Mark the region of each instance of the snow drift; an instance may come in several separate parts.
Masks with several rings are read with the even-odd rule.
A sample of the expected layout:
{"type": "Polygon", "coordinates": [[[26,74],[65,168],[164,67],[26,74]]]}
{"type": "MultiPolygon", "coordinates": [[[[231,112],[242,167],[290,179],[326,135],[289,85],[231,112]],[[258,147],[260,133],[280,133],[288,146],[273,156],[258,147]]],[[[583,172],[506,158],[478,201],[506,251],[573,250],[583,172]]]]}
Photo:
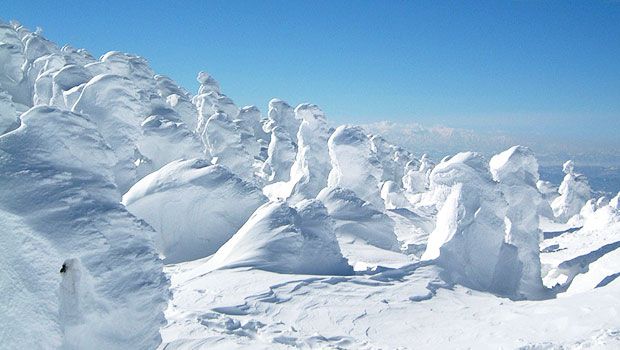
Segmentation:
{"type": "Polygon", "coordinates": [[[318,200],[301,201],[296,208],[289,207],[285,202],[271,202],[259,207],[242,228],[225,244],[219,249],[207,263],[210,268],[218,268],[251,267],[276,272],[293,274],[344,275],[351,274],[352,270],[342,255],[334,234],[332,222],[328,216],[325,208],[318,200]]]}
{"type": "Polygon", "coordinates": [[[222,166],[211,165],[203,159],[175,160],[159,170],[148,175],[132,187],[123,197],[122,202],[130,212],[143,219],[158,231],[156,243],[160,252],[166,259],[167,264],[198,259],[215,253],[245,222],[256,209],[266,201],[260,190],[235,175],[222,166]]]}
{"type": "Polygon", "coordinates": [[[3,315],[2,319],[3,345],[9,348],[39,347],[79,349],[96,347],[103,348],[153,348],[160,343],[159,327],[164,324],[163,309],[168,298],[167,281],[151,240],[154,231],[131,216],[118,201],[111,170],[117,159],[94,124],[84,116],[50,107],[40,106],[31,109],[21,116],[21,127],[0,137],[0,221],[3,225],[1,264],[3,272],[0,278],[4,299],[12,303],[2,303],[3,315]]]}

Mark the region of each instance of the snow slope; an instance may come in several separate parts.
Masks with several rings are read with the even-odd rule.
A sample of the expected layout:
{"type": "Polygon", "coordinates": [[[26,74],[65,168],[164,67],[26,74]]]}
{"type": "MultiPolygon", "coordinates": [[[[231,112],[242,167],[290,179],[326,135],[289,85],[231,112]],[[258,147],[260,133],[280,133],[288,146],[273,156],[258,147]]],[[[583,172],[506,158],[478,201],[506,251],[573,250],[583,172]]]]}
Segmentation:
{"type": "Polygon", "coordinates": [[[162,310],[168,298],[168,281],[162,271],[162,263],[155,253],[151,239],[155,232],[128,213],[118,201],[110,170],[115,161],[114,154],[106,144],[93,123],[83,116],[49,107],[32,108],[21,116],[21,127],[0,137],[0,214],[2,225],[2,293],[6,302],[2,302],[3,316],[1,322],[3,345],[9,348],[57,348],[79,349],[86,348],[154,347],[160,342],[159,329],[164,321],[162,310]]]}

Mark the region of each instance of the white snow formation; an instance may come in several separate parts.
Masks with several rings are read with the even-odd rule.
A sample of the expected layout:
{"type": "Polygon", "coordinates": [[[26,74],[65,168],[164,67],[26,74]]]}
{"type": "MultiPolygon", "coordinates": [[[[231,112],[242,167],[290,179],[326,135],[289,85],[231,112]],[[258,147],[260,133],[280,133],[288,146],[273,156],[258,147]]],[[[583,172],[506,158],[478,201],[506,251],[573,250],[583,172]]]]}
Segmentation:
{"type": "Polygon", "coordinates": [[[254,211],[267,201],[259,189],[241,179],[222,166],[212,165],[201,159],[175,160],[157,171],[150,174],[134,185],[123,197],[122,202],[130,212],[143,219],[150,225],[157,229],[158,235],[155,241],[161,254],[166,257],[167,264],[193,260],[211,255],[218,249],[241,227],[254,211]]]}
{"type": "Polygon", "coordinates": [[[341,275],[351,274],[352,270],[342,255],[334,234],[332,222],[328,216],[325,207],[318,201],[314,200],[301,201],[296,208],[292,208],[282,201],[268,203],[257,209],[243,227],[208,261],[207,265],[219,268],[252,267],[274,272],[298,274],[341,275]]]}
{"type": "Polygon", "coordinates": [[[579,174],[574,172],[574,163],[570,160],[563,164],[563,171],[566,174],[559,188],[559,192],[560,196],[554,199],[551,205],[555,216],[560,222],[566,222],[579,212],[586,202],[591,196],[591,190],[587,180],[584,175],[579,174]]]}
{"type": "Polygon", "coordinates": [[[364,200],[373,204],[376,208],[381,209],[384,207],[380,192],[380,179],[382,174],[382,170],[379,162],[371,147],[370,139],[366,135],[361,127],[343,126],[337,128],[328,140],[328,148],[331,161],[331,169],[328,179],[328,186],[333,187],[339,187],[352,190],[357,196],[364,200]]]}
{"type": "Polygon", "coordinates": [[[505,242],[517,248],[519,265],[521,266],[521,277],[517,289],[517,293],[532,299],[542,296],[543,290],[539,252],[539,246],[542,235],[539,225],[539,212],[548,212],[540,207],[548,207],[548,203],[544,199],[536,187],[536,183],[539,179],[538,164],[531,149],[521,146],[515,146],[492,157],[489,164],[494,180],[499,182],[501,191],[508,204],[506,215],[506,227],[505,242]]]}

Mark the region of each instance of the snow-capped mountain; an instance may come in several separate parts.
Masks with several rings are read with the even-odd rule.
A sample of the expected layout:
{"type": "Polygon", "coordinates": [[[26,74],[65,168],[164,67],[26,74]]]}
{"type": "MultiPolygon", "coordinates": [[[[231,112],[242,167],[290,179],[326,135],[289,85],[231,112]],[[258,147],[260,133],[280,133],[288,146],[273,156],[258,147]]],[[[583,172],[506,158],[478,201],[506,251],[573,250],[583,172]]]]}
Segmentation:
{"type": "MultiPolygon", "coordinates": [[[[557,185],[540,179],[537,156],[528,147],[511,145],[507,139],[487,141],[505,149],[491,157],[465,149],[440,159],[432,159],[436,150],[421,151],[390,143],[378,131],[392,128],[346,125],[331,127],[326,114],[315,104],[304,103],[294,107],[279,99],[265,101],[266,114],[257,106],[237,106],[211,74],[198,72],[199,90],[194,94],[151,69],[143,57],[112,51],[97,59],[84,50],[57,45],[15,22],[0,24],[0,289],[0,349],[138,349],[411,348],[620,348],[620,209],[618,192],[597,197],[573,160],[564,164],[565,179],[557,185]]],[[[413,130],[429,139],[455,137],[449,129],[413,130]]]]}

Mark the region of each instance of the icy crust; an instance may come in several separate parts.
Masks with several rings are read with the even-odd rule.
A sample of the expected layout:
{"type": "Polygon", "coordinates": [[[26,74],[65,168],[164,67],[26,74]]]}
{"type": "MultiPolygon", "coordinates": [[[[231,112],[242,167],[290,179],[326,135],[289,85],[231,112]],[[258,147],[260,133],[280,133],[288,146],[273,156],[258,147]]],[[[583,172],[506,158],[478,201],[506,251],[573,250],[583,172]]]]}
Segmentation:
{"type": "Polygon", "coordinates": [[[585,176],[574,171],[574,164],[572,160],[570,160],[563,164],[563,172],[566,174],[559,188],[559,197],[555,198],[551,204],[556,220],[562,222],[566,222],[579,212],[586,202],[591,196],[591,190],[585,176]]]}
{"type": "Polygon", "coordinates": [[[499,187],[508,205],[506,216],[506,232],[505,241],[518,249],[518,258],[521,268],[521,277],[517,289],[517,293],[531,299],[541,298],[544,294],[544,289],[542,284],[539,246],[542,235],[539,225],[539,213],[546,213],[550,211],[548,204],[535,186],[539,178],[537,161],[533,153],[529,148],[521,146],[515,146],[492,157],[490,161],[490,169],[494,180],[499,182],[499,187]]]}
{"type": "Polygon", "coordinates": [[[384,204],[380,192],[380,181],[382,174],[382,170],[376,155],[372,150],[371,142],[361,127],[347,126],[344,125],[337,128],[328,140],[328,147],[331,163],[331,169],[328,179],[328,186],[333,187],[339,187],[349,189],[362,199],[373,204],[377,209],[384,209],[384,204]]]}
{"type": "Polygon", "coordinates": [[[0,137],[0,220],[4,233],[0,246],[3,251],[1,283],[4,299],[13,301],[2,305],[2,340],[9,348],[42,347],[75,349],[92,348],[96,343],[98,348],[154,348],[160,343],[159,327],[164,323],[163,310],[168,298],[168,282],[162,271],[163,266],[156,253],[151,240],[154,233],[151,228],[139,222],[119,204],[109,169],[116,159],[94,124],[83,116],[49,107],[35,107],[21,116],[22,125],[17,129],[0,137]]]}
{"type": "Polygon", "coordinates": [[[244,267],[250,267],[275,272],[290,274],[337,275],[347,275],[352,274],[352,269],[342,255],[334,234],[332,221],[329,217],[325,208],[319,201],[313,200],[299,202],[296,208],[288,206],[284,201],[270,202],[257,209],[239,231],[206,262],[208,268],[213,269],[244,267]]]}
{"type": "Polygon", "coordinates": [[[123,197],[122,202],[131,213],[144,220],[157,230],[156,244],[160,252],[165,258],[166,263],[174,263],[202,258],[215,253],[245,222],[256,209],[266,201],[260,190],[232,173],[222,166],[211,165],[203,159],[176,160],[155,172],[148,175],[132,187],[123,197]]]}

